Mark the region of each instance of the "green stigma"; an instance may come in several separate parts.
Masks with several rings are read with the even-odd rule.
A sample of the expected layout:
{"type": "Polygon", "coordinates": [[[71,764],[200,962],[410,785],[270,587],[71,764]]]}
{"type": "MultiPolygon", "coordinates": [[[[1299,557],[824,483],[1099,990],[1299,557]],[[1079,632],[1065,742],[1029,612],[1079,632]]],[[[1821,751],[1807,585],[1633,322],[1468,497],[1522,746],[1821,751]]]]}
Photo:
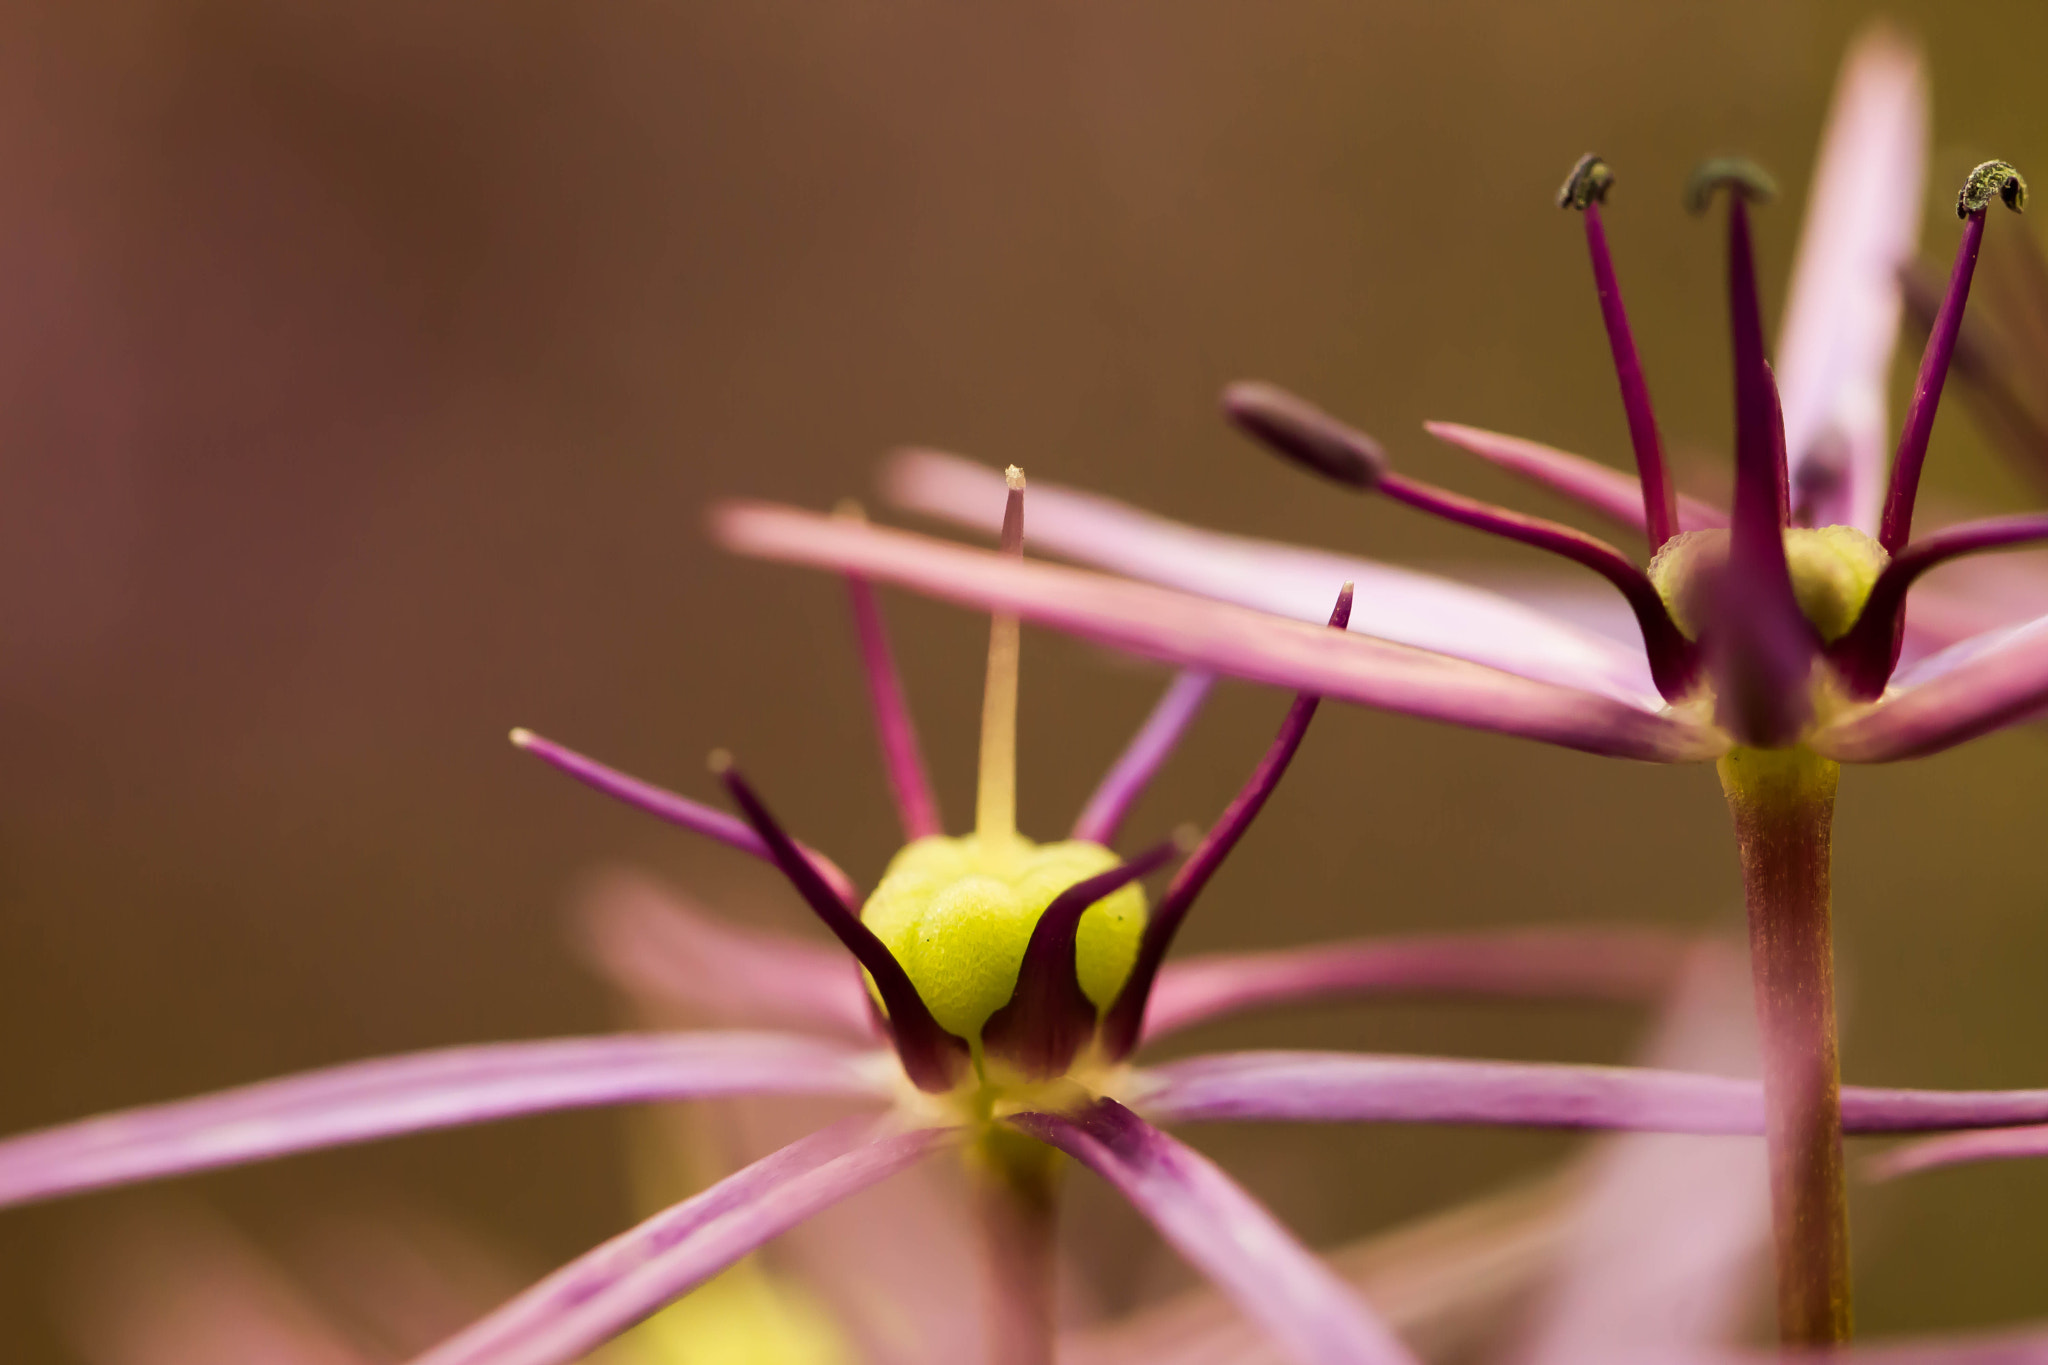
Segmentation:
{"type": "MultiPolygon", "coordinates": [[[[1825,641],[1833,643],[1856,623],[1889,556],[1873,538],[1853,527],[1836,525],[1818,528],[1789,528],[1783,532],[1787,560],[1797,604],[1825,641]]],[[[1728,558],[1729,531],[1718,529],[1686,532],[1670,539],[1651,562],[1648,575],[1680,630],[1690,639],[1698,639],[1707,612],[1701,587],[1728,558]]]]}
{"type": "MultiPolygon", "coordinates": [[[[1040,845],[1017,834],[995,840],[978,834],[961,837],[932,836],[915,841],[898,852],[862,910],[862,918],[900,962],[941,1028],[976,1043],[987,1020],[1012,998],[1031,933],[1052,901],[1071,885],[1120,865],[1118,856],[1102,845],[1076,839],[1040,845]]],[[[1113,1002],[1131,972],[1148,913],[1144,891],[1134,883],[1109,895],[1082,914],[1077,933],[1076,964],[1080,987],[1099,1011],[1113,1002]]]]}

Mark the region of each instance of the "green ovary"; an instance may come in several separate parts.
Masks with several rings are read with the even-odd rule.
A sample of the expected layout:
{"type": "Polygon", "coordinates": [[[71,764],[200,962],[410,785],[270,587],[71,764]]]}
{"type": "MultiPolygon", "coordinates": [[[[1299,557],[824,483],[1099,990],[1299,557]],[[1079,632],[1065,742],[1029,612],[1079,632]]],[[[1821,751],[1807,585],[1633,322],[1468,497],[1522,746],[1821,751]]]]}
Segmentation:
{"type": "MultiPolygon", "coordinates": [[[[1039,845],[1019,836],[992,842],[971,834],[962,838],[930,837],[909,844],[896,855],[862,911],[862,918],[903,966],[940,1026],[961,1037],[976,1041],[984,1024],[1013,994],[1024,953],[1039,918],[1057,896],[1075,883],[1119,865],[1120,859],[1106,847],[1082,840],[1039,845]]],[[[1076,966],[1082,989],[1099,1010],[1108,1007],[1129,976],[1148,914],[1143,889],[1131,884],[1097,902],[1082,915],[1077,933],[1076,966]]]]}
{"type": "MultiPolygon", "coordinates": [[[[1798,605],[1826,642],[1837,640],[1854,625],[1890,556],[1870,537],[1856,528],[1838,525],[1819,528],[1789,528],[1783,533],[1787,560],[1798,605]]],[[[1702,530],[1675,535],[1656,555],[1647,572],[1679,628],[1688,638],[1697,639],[1706,613],[1703,586],[1727,559],[1729,534],[1726,530],[1702,530]]]]}

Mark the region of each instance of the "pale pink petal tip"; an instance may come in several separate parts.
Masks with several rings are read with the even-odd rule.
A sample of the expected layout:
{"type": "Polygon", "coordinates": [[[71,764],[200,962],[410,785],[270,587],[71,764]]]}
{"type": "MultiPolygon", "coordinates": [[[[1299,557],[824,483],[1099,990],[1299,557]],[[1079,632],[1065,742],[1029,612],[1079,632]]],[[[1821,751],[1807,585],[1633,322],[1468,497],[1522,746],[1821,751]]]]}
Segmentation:
{"type": "Polygon", "coordinates": [[[1726,749],[1726,737],[1702,720],[1627,704],[1603,695],[1547,684],[1454,659],[1112,577],[1011,558],[934,539],[762,504],[724,504],[714,514],[714,530],[726,547],[755,556],[869,576],[979,609],[1011,613],[1139,654],[1313,694],[1608,755],[1669,762],[1711,758],[1726,749]]]}
{"type": "Polygon", "coordinates": [[[889,1085],[864,1052],[816,1039],[781,1034],[725,1033],[624,1035],[459,1047],[349,1064],[185,1100],[121,1111],[0,1141],[0,1206],[393,1136],[570,1108],[746,1094],[805,1094],[885,1099],[889,1085]]]}
{"type": "Polygon", "coordinates": [[[413,1365],[567,1365],[783,1232],[833,1204],[908,1167],[955,1138],[954,1130],[875,1131],[874,1120],[852,1119],[797,1141],[594,1249],[418,1359],[413,1365]]]}
{"type": "Polygon", "coordinates": [[[1794,511],[1806,525],[1850,524],[1875,534],[1890,451],[1885,393],[1900,314],[1899,269],[1914,257],[1921,223],[1929,121],[1926,79],[1918,49],[1881,22],[1865,30],[1844,59],[1812,182],[1778,352],[1794,511]]]}
{"type": "Polygon", "coordinates": [[[1025,1113],[1011,1119],[1016,1126],[1075,1157],[1117,1188],[1181,1252],[1269,1333],[1297,1365],[1413,1365],[1414,1357],[1344,1283],[1214,1164],[1111,1100],[1098,1101],[1080,1114],[1025,1113]]]}

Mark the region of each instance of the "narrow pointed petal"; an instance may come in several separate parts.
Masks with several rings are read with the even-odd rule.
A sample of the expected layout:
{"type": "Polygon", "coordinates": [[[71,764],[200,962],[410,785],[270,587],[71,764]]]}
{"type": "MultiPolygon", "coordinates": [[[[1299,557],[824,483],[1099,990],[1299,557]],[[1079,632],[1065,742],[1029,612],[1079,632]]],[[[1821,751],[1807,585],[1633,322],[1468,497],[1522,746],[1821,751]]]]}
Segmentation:
{"type": "Polygon", "coordinates": [[[1683,937],[1655,930],[1620,927],[1513,931],[1375,939],[1255,953],[1197,956],[1163,966],[1147,1012],[1144,1040],[1149,1041],[1210,1020],[1251,1010],[1338,999],[1398,996],[1471,996],[1506,999],[1570,999],[1637,1002],[1659,999],[1675,984],[1692,945],[1683,937]]]}
{"type": "MultiPolygon", "coordinates": [[[[1536,483],[1623,526],[1647,534],[1645,503],[1638,478],[1590,459],[1536,442],[1457,423],[1430,421],[1423,426],[1434,437],[1536,483]]],[[[1685,531],[1726,527],[1729,514],[1707,502],[1681,494],[1675,497],[1679,529],[1685,531]]]]}
{"type": "MultiPolygon", "coordinates": [[[[1095,494],[1044,483],[1033,487],[1034,544],[1064,558],[1212,598],[1310,622],[1323,620],[1336,585],[1350,580],[1359,588],[1352,631],[1456,657],[1544,682],[1581,688],[1635,705],[1661,705],[1638,641],[1621,645],[1552,619],[1491,592],[1427,573],[1332,553],[1189,527],[1095,494]]],[[[1001,473],[955,456],[915,450],[896,455],[883,474],[889,496],[903,506],[987,533],[996,528],[986,506],[991,489],[1001,485],[1001,473]]]]}
{"type": "Polygon", "coordinates": [[[1871,1163],[1868,1169],[1879,1179],[1889,1179],[1924,1170],[1983,1161],[2048,1157],[2048,1125],[2032,1125],[2023,1127],[1990,1129],[1956,1134],[1906,1144],[1896,1148],[1871,1163]]]}
{"type": "Polygon", "coordinates": [[[789,1029],[873,1043],[881,1037],[873,1007],[855,962],[842,949],[724,922],[678,893],[636,872],[605,873],[578,901],[579,936],[588,956],[616,987],[660,1012],[655,1017],[695,1026],[789,1029]]]}
{"type": "Polygon", "coordinates": [[[953,1130],[932,1128],[874,1134],[873,1121],[855,1118],[798,1141],[586,1253],[470,1327],[414,1361],[412,1365],[567,1365],[808,1217],[908,1167],[956,1138],[953,1130]]]}
{"type": "Polygon", "coordinates": [[[0,1206],[388,1137],[558,1110],[606,1105],[752,1094],[807,1094],[879,1099],[890,1093],[886,1069],[875,1066],[873,1053],[794,1035],[723,1032],[576,1038],[449,1048],[344,1065],[178,1101],[117,1112],[0,1141],[0,1206]]]}
{"type": "Polygon", "coordinates": [[[1922,213],[1929,119],[1926,81],[1917,49],[1886,25],[1866,29],[1844,60],[1807,198],[1806,213],[1780,338],[1779,355],[1795,522],[1806,525],[1849,524],[1875,536],[1885,483],[1889,439],[1885,397],[1900,314],[1899,270],[1916,255],[1922,213]]]}
{"type": "Polygon", "coordinates": [[[1135,737],[1105,775],[1074,824],[1070,837],[1108,845],[1113,843],[1127,813],[1168,758],[1206,700],[1215,680],[1214,675],[1197,670],[1184,670],[1177,674],[1135,737]]]}
{"type": "MultiPolygon", "coordinates": [[[[1148,1069],[1134,1078],[1133,1106],[1159,1122],[1243,1120],[1405,1122],[1745,1135],[1762,1133],[1761,1086],[1736,1078],[1642,1068],[1333,1053],[1275,1051],[1213,1054],[1148,1069]]],[[[1844,1131],[1858,1134],[2010,1126],[2048,1118],[2048,1091],[1936,1091],[1843,1087],[1844,1131]]]]}
{"type": "Polygon", "coordinates": [[[871,585],[856,576],[847,579],[858,642],[886,772],[907,842],[943,833],[943,825],[876,596],[871,585]]]}
{"type": "MultiPolygon", "coordinates": [[[[738,818],[633,777],[523,728],[511,732],[514,745],[600,792],[651,815],[772,863],[774,859],[765,841],[738,818]]],[[[827,882],[847,898],[857,895],[851,880],[830,859],[812,849],[799,845],[827,882]]]]}
{"type": "Polygon", "coordinates": [[[1713,758],[1725,749],[1727,739],[1703,721],[1629,705],[1595,693],[1544,684],[1453,658],[1363,638],[1098,574],[1033,563],[896,531],[838,525],[829,517],[765,505],[727,504],[716,512],[716,533],[729,548],[755,556],[843,571],[850,568],[959,604],[1003,610],[1139,654],[1347,701],[1609,755],[1670,762],[1713,758]]]}
{"type": "Polygon", "coordinates": [[[1930,657],[1895,677],[1893,689],[1875,704],[1849,710],[1821,728],[1809,740],[1817,753],[1845,762],[1886,762],[1932,754],[2029,717],[2048,704],[2048,615],[2025,624],[1973,638],[1930,657]]]}
{"type": "Polygon", "coordinates": [[[1026,1113],[1011,1117],[1012,1124],[1073,1156],[1117,1188],[1176,1248],[1268,1331],[1296,1365],[1412,1365],[1414,1357],[1334,1274],[1214,1164],[1111,1100],[1099,1100],[1079,1114],[1026,1113]]]}

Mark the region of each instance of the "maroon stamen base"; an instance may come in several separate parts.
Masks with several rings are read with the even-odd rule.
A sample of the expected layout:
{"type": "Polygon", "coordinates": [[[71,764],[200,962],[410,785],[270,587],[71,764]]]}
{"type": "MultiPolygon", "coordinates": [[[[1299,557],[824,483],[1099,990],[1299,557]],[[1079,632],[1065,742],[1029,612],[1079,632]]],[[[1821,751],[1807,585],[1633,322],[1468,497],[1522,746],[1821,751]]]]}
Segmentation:
{"type": "MultiPolygon", "coordinates": [[[[1320,697],[1300,693],[1291,705],[1272,744],[1243,787],[1176,874],[1148,921],[1129,980],[1103,1017],[1100,1037],[1110,1058],[1124,1058],[1134,1049],[1141,1033],[1145,1008],[1163,959],[1193,903],[1266,803],[1290,764],[1318,707],[1320,697]]],[[[1354,587],[1347,582],[1341,590],[1328,622],[1334,630],[1349,625],[1354,587]]]]}
{"type": "Polygon", "coordinates": [[[1013,996],[983,1025],[982,1040],[986,1050],[1014,1062],[1028,1077],[1043,1078],[1063,1074],[1097,1027],[1097,1009],[1080,986],[1076,956],[1078,932],[1083,913],[1104,898],[1163,866],[1181,848],[1176,840],[1167,840],[1118,866],[1072,885],[1055,898],[1036,924],[1022,960],[1013,996]]]}
{"type": "Polygon", "coordinates": [[[969,1056],[968,1044],[940,1027],[904,969],[874,932],[859,919],[856,909],[829,887],[800,853],[791,838],[732,764],[729,754],[713,754],[712,767],[751,826],[769,848],[777,865],[816,915],[864,967],[873,980],[887,1012],[887,1025],[907,1074],[920,1089],[937,1093],[951,1089],[964,1074],[969,1056]]]}
{"type": "Polygon", "coordinates": [[[2048,513],[2031,513],[1979,520],[1948,527],[1910,543],[1880,574],[1855,625],[1829,648],[1829,657],[1853,697],[1871,700],[1882,694],[1897,663],[1902,642],[1907,590],[1926,571],[1964,555],[2048,540],[2048,513]]]}

